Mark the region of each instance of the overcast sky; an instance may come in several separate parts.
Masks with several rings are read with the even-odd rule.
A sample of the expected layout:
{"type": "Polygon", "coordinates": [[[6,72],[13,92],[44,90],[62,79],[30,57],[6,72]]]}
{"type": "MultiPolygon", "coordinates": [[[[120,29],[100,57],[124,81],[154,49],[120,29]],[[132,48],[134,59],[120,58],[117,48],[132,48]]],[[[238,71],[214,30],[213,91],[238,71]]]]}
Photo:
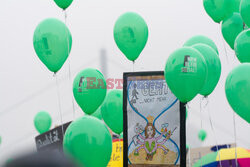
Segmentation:
{"type": "MultiPolygon", "coordinates": [[[[222,73],[220,81],[214,92],[209,98],[209,107],[215,127],[215,132],[219,143],[234,143],[232,111],[226,99],[224,91],[224,85],[227,74],[231,69],[239,64],[234,55],[233,51],[225,44],[221,35],[219,24],[214,23],[203,10],[202,0],[87,0],[75,0],[67,11],[68,15],[67,23],[73,38],[72,51],[69,58],[70,62],[72,79],[81,70],[88,67],[100,68],[100,49],[104,48],[107,52],[107,78],[122,78],[123,72],[133,71],[132,65],[118,49],[113,39],[113,27],[116,20],[120,15],[128,11],[138,12],[147,22],[149,29],[149,39],[145,48],[135,64],[135,71],[163,70],[168,56],[176,49],[180,48],[187,39],[198,34],[205,35],[214,40],[218,47],[222,64],[222,73]]],[[[34,137],[38,134],[33,125],[34,115],[41,110],[47,110],[53,118],[53,126],[60,124],[55,78],[40,61],[34,52],[32,40],[34,31],[39,22],[47,18],[53,17],[64,21],[62,10],[57,7],[52,0],[7,0],[1,1],[0,20],[0,46],[1,50],[0,61],[0,134],[2,141],[0,147],[0,163],[5,161],[11,155],[24,149],[35,149],[34,137]]],[[[200,95],[191,102],[187,126],[187,143],[192,147],[215,145],[215,139],[210,126],[207,112],[202,112],[203,128],[209,133],[207,139],[203,144],[198,141],[197,134],[201,127],[200,118],[200,95]]],[[[68,60],[58,74],[59,85],[63,114],[63,123],[73,119],[72,106],[72,85],[68,78],[69,64],[68,60]]],[[[237,132],[237,144],[250,149],[250,140],[249,125],[237,116],[236,120],[237,132]]],[[[77,107],[75,118],[83,115],[82,111],[77,107]]]]}

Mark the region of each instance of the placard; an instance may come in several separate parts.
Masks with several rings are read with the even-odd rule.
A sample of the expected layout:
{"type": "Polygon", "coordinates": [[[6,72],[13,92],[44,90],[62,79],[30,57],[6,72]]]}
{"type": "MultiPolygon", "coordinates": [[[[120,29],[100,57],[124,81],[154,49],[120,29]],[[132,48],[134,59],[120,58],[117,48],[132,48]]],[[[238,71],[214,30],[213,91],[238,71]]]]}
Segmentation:
{"type": "Polygon", "coordinates": [[[112,145],[112,153],[110,161],[108,165],[106,166],[109,167],[123,167],[123,139],[114,139],[112,145]]]}
{"type": "Polygon", "coordinates": [[[70,124],[72,122],[67,122],[69,123],[64,124],[53,129],[40,135],[35,138],[37,150],[38,152],[41,151],[57,151],[62,152],[63,150],[63,136],[66,130],[70,124]]]}
{"type": "Polygon", "coordinates": [[[128,166],[128,164],[135,165],[141,164],[145,166],[159,166],[157,165],[171,166],[175,165],[184,167],[186,163],[185,127],[185,105],[179,101],[169,89],[165,81],[163,72],[137,72],[135,73],[124,73],[124,88],[123,86],[124,100],[124,166],[128,166]]]}

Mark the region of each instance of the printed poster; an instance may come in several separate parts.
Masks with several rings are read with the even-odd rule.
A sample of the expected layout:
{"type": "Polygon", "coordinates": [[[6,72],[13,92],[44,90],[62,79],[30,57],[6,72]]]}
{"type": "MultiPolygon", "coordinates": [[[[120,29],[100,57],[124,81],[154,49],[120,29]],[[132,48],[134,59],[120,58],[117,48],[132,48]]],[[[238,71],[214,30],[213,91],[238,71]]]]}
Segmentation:
{"type": "Polygon", "coordinates": [[[176,165],[180,165],[180,103],[168,87],[166,83],[163,75],[153,75],[149,76],[144,75],[140,76],[127,76],[126,83],[127,98],[126,102],[127,122],[127,142],[128,164],[153,164],[157,165],[161,164],[176,165]]]}
{"type": "Polygon", "coordinates": [[[112,145],[112,153],[110,161],[108,165],[106,166],[109,167],[123,167],[123,140],[121,139],[114,139],[112,145]]]}

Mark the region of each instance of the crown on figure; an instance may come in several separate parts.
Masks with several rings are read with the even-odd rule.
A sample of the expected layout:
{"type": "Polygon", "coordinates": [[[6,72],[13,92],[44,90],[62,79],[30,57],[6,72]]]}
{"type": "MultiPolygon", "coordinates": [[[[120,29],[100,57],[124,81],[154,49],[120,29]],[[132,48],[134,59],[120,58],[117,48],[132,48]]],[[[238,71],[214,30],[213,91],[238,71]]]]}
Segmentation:
{"type": "Polygon", "coordinates": [[[153,123],[154,119],[154,117],[149,115],[147,118],[148,122],[149,123],[153,123]]]}

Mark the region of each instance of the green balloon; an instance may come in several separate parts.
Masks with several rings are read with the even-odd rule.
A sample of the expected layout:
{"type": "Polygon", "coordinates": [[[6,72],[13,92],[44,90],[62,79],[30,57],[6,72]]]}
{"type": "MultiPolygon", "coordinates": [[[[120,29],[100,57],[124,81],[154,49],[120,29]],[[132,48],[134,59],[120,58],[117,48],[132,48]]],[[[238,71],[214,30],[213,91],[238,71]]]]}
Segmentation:
{"type": "Polygon", "coordinates": [[[51,117],[48,112],[44,111],[41,111],[37,113],[34,119],[34,124],[37,131],[41,134],[45,132],[49,131],[50,127],[51,127],[52,121],[51,117]]]}
{"type": "Polygon", "coordinates": [[[116,43],[118,47],[129,60],[133,61],[137,59],[144,48],[147,42],[148,38],[148,28],[146,23],[142,17],[135,13],[129,12],[120,16],[116,22],[114,28],[114,38],[116,43]]]}
{"type": "Polygon", "coordinates": [[[202,141],[204,141],[206,139],[207,135],[206,131],[202,129],[201,129],[198,134],[198,138],[202,141]]]}
{"type": "Polygon", "coordinates": [[[69,30],[65,25],[64,23],[56,19],[52,18],[43,21],[38,25],[34,33],[33,40],[33,45],[37,55],[39,58],[45,65],[49,70],[56,73],[56,72],[60,70],[64,63],[67,59],[71,50],[72,40],[71,34],[69,30]]]}
{"type": "Polygon", "coordinates": [[[249,123],[250,123],[250,105],[249,101],[250,89],[250,76],[249,78],[250,70],[250,64],[246,63],[243,63],[232,70],[227,77],[225,87],[226,96],[229,103],[232,108],[238,115],[249,123]]]}
{"type": "Polygon", "coordinates": [[[119,139],[123,139],[123,131],[120,135],[119,139]]]}
{"type": "Polygon", "coordinates": [[[233,50],[234,48],[234,46],[235,40],[239,33],[241,33],[244,29],[244,24],[242,19],[239,13],[233,13],[229,18],[225,19],[222,23],[222,28],[221,26],[223,36],[225,40],[229,45],[233,50]]]}
{"type": "Polygon", "coordinates": [[[94,117],[90,116],[84,116],[71,123],[67,129],[64,138],[63,144],[64,152],[70,156],[74,159],[80,164],[84,167],[106,167],[110,160],[112,149],[112,139],[108,129],[100,120],[94,117]]]}
{"type": "Polygon", "coordinates": [[[88,68],[78,73],[74,80],[73,87],[73,93],[76,101],[81,108],[85,113],[90,115],[94,113],[104,101],[106,94],[106,82],[104,77],[102,73],[96,69],[94,69],[88,68]]]}
{"type": "Polygon", "coordinates": [[[209,38],[205,36],[201,35],[196,35],[198,36],[194,36],[187,41],[185,42],[183,46],[187,46],[191,47],[196,44],[203,43],[201,44],[205,44],[209,46],[215,50],[217,54],[218,52],[218,50],[216,44],[209,38]]]}
{"type": "Polygon", "coordinates": [[[73,1],[74,0],[54,0],[54,1],[57,5],[59,7],[63,9],[64,10],[68,8],[71,4],[73,1]]]}
{"type": "Polygon", "coordinates": [[[0,146],[2,142],[2,137],[0,135],[0,146]]]}
{"type": "Polygon", "coordinates": [[[10,157],[6,162],[5,164],[7,165],[13,161],[12,157],[11,159],[10,157]]]}
{"type": "Polygon", "coordinates": [[[206,63],[202,55],[196,50],[190,47],[184,47],[177,50],[171,54],[167,61],[165,69],[165,79],[170,89],[177,98],[183,103],[191,101],[200,91],[204,85],[207,73],[207,68],[206,63]]]}
{"type": "Polygon", "coordinates": [[[120,90],[111,90],[107,95],[107,96],[101,108],[101,111],[103,119],[110,129],[117,134],[121,134],[119,133],[123,132],[123,92],[120,90]]]}
{"type": "Polygon", "coordinates": [[[217,54],[210,46],[203,44],[195,44],[197,45],[193,45],[193,48],[200,52],[204,59],[205,59],[207,67],[207,74],[205,83],[199,93],[204,96],[207,96],[211,94],[215,88],[220,78],[221,72],[221,63],[219,58],[217,54]]]}
{"type": "Polygon", "coordinates": [[[99,119],[100,120],[102,120],[101,107],[100,107],[90,116],[93,116],[99,119]]]}
{"type": "Polygon", "coordinates": [[[250,1],[248,0],[241,0],[240,11],[242,17],[247,26],[250,27],[250,1]]]}
{"type": "Polygon", "coordinates": [[[203,0],[203,5],[208,15],[212,18],[214,22],[219,23],[226,18],[231,15],[235,10],[236,13],[239,9],[239,4],[238,0],[203,0]]]}
{"type": "Polygon", "coordinates": [[[249,50],[250,46],[250,29],[246,30],[245,30],[240,33],[237,37],[235,41],[235,53],[238,59],[241,63],[248,62],[250,62],[250,48],[249,50]]]}

